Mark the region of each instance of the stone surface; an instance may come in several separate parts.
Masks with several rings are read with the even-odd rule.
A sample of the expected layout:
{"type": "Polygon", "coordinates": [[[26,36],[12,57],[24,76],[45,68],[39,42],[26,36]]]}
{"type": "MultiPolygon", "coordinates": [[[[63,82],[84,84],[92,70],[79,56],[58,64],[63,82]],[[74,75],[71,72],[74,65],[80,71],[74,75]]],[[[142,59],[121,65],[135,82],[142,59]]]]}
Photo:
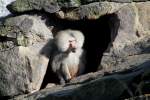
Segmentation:
{"type": "Polygon", "coordinates": [[[59,7],[55,0],[18,0],[14,2],[10,5],[8,7],[9,10],[14,13],[21,13],[26,11],[39,10],[43,10],[43,8],[46,12],[53,13],[61,9],[59,7]]]}
{"type": "MultiPolygon", "coordinates": [[[[120,24],[118,30],[117,36],[116,36],[114,41],[113,46],[115,46],[116,49],[121,49],[127,44],[133,41],[136,41],[137,38],[136,37],[135,31],[134,27],[136,23],[135,22],[135,18],[136,14],[135,16],[135,11],[133,7],[133,5],[132,7],[129,3],[129,5],[123,7],[116,13],[118,17],[119,21],[120,19],[120,24]]],[[[112,34],[114,34],[113,32],[112,34]]]]}
{"type": "Polygon", "coordinates": [[[53,38],[51,31],[49,30],[45,24],[41,19],[39,16],[27,15],[20,15],[22,16],[13,17],[6,19],[1,27],[0,36],[0,57],[1,55],[0,62],[0,80],[1,78],[0,85],[0,96],[13,96],[21,94],[28,93],[39,90],[41,86],[48,65],[50,52],[51,50],[51,41],[53,38]]]}
{"type": "MultiPolygon", "coordinates": [[[[138,10],[139,18],[139,23],[140,23],[143,30],[143,31],[147,32],[150,32],[150,2],[146,2],[148,3],[137,3],[136,6],[138,10]]],[[[149,34],[150,34],[150,33],[149,33],[149,34]]]]}
{"type": "Polygon", "coordinates": [[[81,1],[79,0],[57,0],[57,4],[58,3],[60,7],[65,8],[70,8],[79,7],[81,5],[81,1]]]}
{"type": "Polygon", "coordinates": [[[64,19],[74,20],[89,19],[97,19],[101,16],[106,14],[110,14],[117,11],[118,10],[125,5],[127,4],[123,4],[111,2],[93,2],[95,3],[86,4],[88,5],[83,5],[77,8],[70,10],[66,12],[62,10],[63,11],[56,12],[56,14],[59,18],[64,19]]]}
{"type": "Polygon", "coordinates": [[[150,0],[83,0],[82,1],[81,0],[82,4],[85,4],[93,2],[105,1],[112,2],[125,3],[138,2],[145,2],[150,0]]]}
{"type": "Polygon", "coordinates": [[[143,95],[132,97],[124,100],[149,100],[150,98],[150,94],[146,94],[144,95],[143,95]]]}
{"type": "Polygon", "coordinates": [[[96,2],[85,5],[78,6],[80,5],[80,4],[79,0],[72,0],[69,2],[63,1],[59,1],[55,2],[55,0],[50,1],[42,0],[35,1],[31,0],[17,0],[17,1],[9,5],[8,8],[12,13],[19,13],[29,11],[36,10],[40,10],[45,9],[43,10],[49,13],[55,13],[57,14],[59,18],[66,19],[77,20],[86,18],[89,19],[97,19],[101,16],[105,14],[112,13],[116,11],[120,8],[126,4],[115,3],[113,2],[96,2]],[[65,10],[62,8],[68,9],[70,10],[65,10]]]}
{"type": "Polygon", "coordinates": [[[131,67],[144,62],[146,61],[150,61],[150,54],[149,56],[150,50],[150,32],[149,28],[148,28],[150,24],[149,21],[148,10],[150,6],[145,6],[143,5],[149,5],[149,2],[146,3],[135,3],[129,4],[123,7],[116,13],[120,22],[118,23],[119,25],[118,29],[116,26],[116,28],[117,32],[113,30],[112,31],[111,33],[112,37],[111,46],[107,47],[109,48],[109,50],[105,52],[102,58],[100,67],[98,68],[103,68],[107,71],[117,71],[127,69],[129,69],[126,67],[123,66],[131,66],[128,68],[131,68],[131,67]],[[147,12],[147,14],[144,14],[140,12],[145,11],[147,12]],[[112,66],[116,66],[119,68],[114,67],[110,67],[112,66]],[[142,5],[145,7],[141,7],[142,5]],[[144,59],[139,59],[142,58],[144,59]]]}
{"type": "Polygon", "coordinates": [[[37,10],[43,10],[49,13],[54,13],[61,10],[65,13],[70,11],[76,15],[80,16],[80,14],[85,13],[79,10],[83,8],[86,6],[85,12],[87,8],[87,10],[90,11],[87,15],[92,16],[93,13],[95,15],[101,16],[101,10],[103,15],[104,12],[104,14],[111,13],[110,9],[111,10],[114,9],[114,8],[119,10],[120,7],[118,9],[118,4],[119,2],[119,6],[124,3],[139,2],[145,2],[149,0],[35,0],[15,0],[17,1],[13,3],[8,6],[8,8],[11,12],[16,13],[20,13],[28,11],[37,10]],[[101,3],[99,4],[95,3],[97,2],[101,3]],[[94,5],[92,4],[90,3],[94,3],[94,5]],[[97,5],[94,7],[92,6],[97,5]],[[91,10],[90,8],[91,6],[91,10]],[[96,9],[97,7],[97,11],[96,9]],[[91,15],[89,15],[90,13],[91,15]],[[68,9],[70,10],[67,10],[68,9]]]}
{"type": "Polygon", "coordinates": [[[64,86],[56,86],[39,91],[32,94],[26,95],[22,95],[12,99],[15,100],[29,100],[27,99],[34,100],[36,99],[41,100],[75,100],[79,99],[80,100],[84,100],[88,98],[88,100],[111,100],[122,99],[122,100],[131,96],[134,96],[137,91],[139,92],[139,89],[142,93],[143,92],[142,88],[146,85],[146,81],[150,80],[145,77],[149,77],[150,73],[150,62],[147,62],[140,65],[133,68],[134,69],[127,70],[123,72],[117,73],[107,76],[101,77],[100,72],[92,73],[88,75],[85,76],[87,77],[82,76],[81,75],[82,79],[86,79],[84,80],[77,80],[71,83],[64,86]],[[126,91],[128,94],[127,96],[123,95],[126,91]],[[136,84],[137,87],[134,87],[134,89],[130,89],[136,84]],[[142,81],[137,81],[137,79],[139,79],[142,81]],[[143,83],[143,84],[140,83],[144,82],[143,83]]]}

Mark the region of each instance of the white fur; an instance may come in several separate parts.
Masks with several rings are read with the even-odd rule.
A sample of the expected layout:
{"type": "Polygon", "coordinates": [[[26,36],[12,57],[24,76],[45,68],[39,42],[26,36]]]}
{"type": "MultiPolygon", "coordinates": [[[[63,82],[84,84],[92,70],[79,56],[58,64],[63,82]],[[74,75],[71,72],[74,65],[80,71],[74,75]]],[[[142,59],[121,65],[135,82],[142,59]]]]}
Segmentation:
{"type": "Polygon", "coordinates": [[[55,44],[58,50],[56,50],[52,61],[52,69],[58,76],[61,82],[63,80],[66,80],[64,81],[69,80],[74,77],[70,76],[73,74],[69,71],[73,71],[72,70],[76,72],[78,71],[78,73],[76,73],[76,77],[77,76],[83,73],[84,71],[85,63],[84,52],[82,48],[84,42],[84,38],[83,34],[79,31],[73,30],[63,30],[65,31],[60,31],[56,36],[54,40],[55,40],[55,44]],[[75,44],[77,45],[76,52],[72,52],[66,53],[67,50],[69,46],[68,41],[69,39],[73,38],[75,39],[77,43],[75,44]]]}
{"type": "Polygon", "coordinates": [[[84,38],[83,34],[79,31],[77,30],[73,30],[70,29],[66,30],[58,32],[56,36],[55,37],[55,43],[60,51],[64,52],[64,50],[65,52],[68,47],[68,42],[67,41],[71,38],[75,38],[77,42],[77,48],[82,48],[84,42],[84,38]]]}

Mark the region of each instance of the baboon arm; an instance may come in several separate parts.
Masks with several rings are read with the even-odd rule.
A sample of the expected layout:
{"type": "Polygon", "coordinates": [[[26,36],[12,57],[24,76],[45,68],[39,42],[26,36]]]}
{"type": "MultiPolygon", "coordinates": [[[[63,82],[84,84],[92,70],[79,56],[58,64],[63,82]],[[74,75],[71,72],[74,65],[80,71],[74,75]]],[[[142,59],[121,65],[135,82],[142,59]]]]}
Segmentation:
{"type": "Polygon", "coordinates": [[[68,64],[62,64],[61,69],[62,67],[62,73],[65,80],[67,81],[71,79],[71,77],[68,66],[66,65],[68,64]]]}

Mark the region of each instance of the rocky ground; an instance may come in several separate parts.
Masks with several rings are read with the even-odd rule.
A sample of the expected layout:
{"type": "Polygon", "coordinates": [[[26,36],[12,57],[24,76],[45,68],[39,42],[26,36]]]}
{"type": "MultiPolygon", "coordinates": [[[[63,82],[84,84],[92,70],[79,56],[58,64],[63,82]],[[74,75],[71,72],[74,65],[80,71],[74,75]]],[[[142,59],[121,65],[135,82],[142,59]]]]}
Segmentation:
{"type": "Polygon", "coordinates": [[[137,99],[137,100],[149,98],[150,89],[150,16],[150,0],[73,0],[17,0],[6,7],[13,15],[4,18],[0,23],[0,88],[0,98],[4,99],[21,100],[37,100],[35,99],[44,100],[84,100],[88,98],[88,100],[119,100],[125,99],[130,100],[137,99]],[[64,86],[50,83],[46,80],[53,80],[48,73],[49,65],[49,60],[53,46],[53,38],[58,31],[70,28],[80,30],[85,34],[85,43],[84,48],[87,52],[87,62],[86,74],[85,74],[74,79],[64,86]],[[41,85],[49,83],[47,87],[41,89],[41,85]]]}

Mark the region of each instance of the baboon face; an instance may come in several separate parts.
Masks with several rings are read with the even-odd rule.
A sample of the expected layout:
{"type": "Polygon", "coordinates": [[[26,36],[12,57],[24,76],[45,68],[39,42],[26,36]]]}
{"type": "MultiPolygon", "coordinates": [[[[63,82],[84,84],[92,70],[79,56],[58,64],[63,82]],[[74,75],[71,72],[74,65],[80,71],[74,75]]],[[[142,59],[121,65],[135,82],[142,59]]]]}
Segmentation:
{"type": "Polygon", "coordinates": [[[68,49],[68,50],[72,52],[76,52],[77,44],[77,42],[75,38],[70,38],[68,42],[69,42],[68,49]]]}
{"type": "Polygon", "coordinates": [[[62,31],[57,34],[55,38],[55,43],[59,51],[64,52],[68,51],[71,52],[76,52],[77,49],[82,48],[84,40],[84,37],[81,32],[77,31],[69,30],[65,31],[62,31]]]}

